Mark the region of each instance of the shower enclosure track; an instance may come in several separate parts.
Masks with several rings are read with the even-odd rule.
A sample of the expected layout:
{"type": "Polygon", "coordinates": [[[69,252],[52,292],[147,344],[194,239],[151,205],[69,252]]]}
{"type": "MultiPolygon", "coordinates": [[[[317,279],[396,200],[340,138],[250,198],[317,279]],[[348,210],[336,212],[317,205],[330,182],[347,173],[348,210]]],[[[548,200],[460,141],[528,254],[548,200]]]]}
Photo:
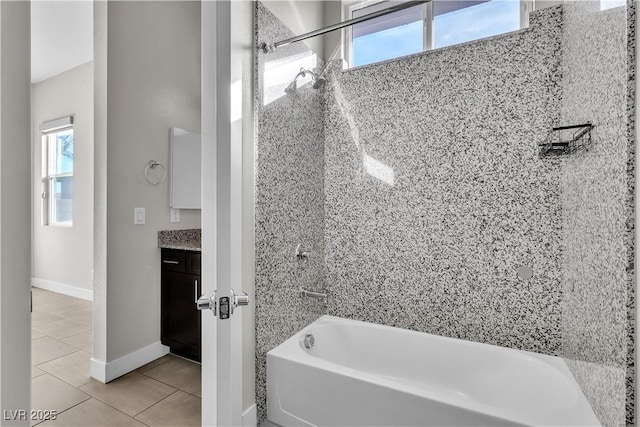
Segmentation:
{"type": "Polygon", "coordinates": [[[258,45],[258,49],[265,53],[269,53],[274,51],[278,48],[313,37],[363,22],[382,16],[408,8],[412,7],[432,1],[433,0],[418,0],[414,1],[409,1],[375,12],[356,18],[338,23],[294,37],[283,40],[270,44],[263,42],[258,45]]]}

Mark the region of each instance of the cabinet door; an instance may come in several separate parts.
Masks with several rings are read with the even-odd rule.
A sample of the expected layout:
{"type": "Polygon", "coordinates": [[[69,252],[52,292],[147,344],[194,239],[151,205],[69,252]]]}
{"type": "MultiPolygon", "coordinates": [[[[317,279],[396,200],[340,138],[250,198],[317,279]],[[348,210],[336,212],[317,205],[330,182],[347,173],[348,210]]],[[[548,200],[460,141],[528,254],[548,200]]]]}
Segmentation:
{"type": "Polygon", "coordinates": [[[188,253],[186,256],[186,273],[190,274],[199,275],[201,274],[201,253],[188,253]]]}
{"type": "Polygon", "coordinates": [[[167,271],[186,272],[186,259],[187,255],[186,252],[167,249],[162,249],[161,256],[162,254],[162,271],[167,271]]]}
{"type": "Polygon", "coordinates": [[[200,292],[200,276],[164,270],[162,274],[162,317],[161,332],[163,344],[168,345],[174,353],[196,360],[200,362],[200,348],[201,332],[200,313],[196,307],[195,301],[200,292]]]}

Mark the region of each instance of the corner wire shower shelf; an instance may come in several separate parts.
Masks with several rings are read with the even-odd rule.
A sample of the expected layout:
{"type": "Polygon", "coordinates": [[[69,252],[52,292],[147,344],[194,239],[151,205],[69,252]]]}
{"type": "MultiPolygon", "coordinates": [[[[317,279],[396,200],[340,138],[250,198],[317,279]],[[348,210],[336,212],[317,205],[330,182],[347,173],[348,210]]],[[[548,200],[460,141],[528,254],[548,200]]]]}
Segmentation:
{"type": "Polygon", "coordinates": [[[548,134],[544,142],[538,144],[539,148],[539,158],[562,157],[575,153],[577,151],[588,147],[591,142],[591,131],[594,126],[589,122],[584,124],[558,127],[553,128],[548,134]]]}

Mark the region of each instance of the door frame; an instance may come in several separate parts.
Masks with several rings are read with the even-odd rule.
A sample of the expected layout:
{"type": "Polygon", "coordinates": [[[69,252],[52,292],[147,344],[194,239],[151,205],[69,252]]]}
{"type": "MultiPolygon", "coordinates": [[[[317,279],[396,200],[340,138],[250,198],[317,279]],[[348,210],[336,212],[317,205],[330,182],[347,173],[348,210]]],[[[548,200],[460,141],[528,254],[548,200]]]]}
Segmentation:
{"type": "Polygon", "coordinates": [[[0,75],[0,177],[2,202],[0,208],[0,322],[0,407],[2,414],[0,425],[29,425],[31,377],[31,326],[30,303],[31,265],[31,148],[30,7],[30,2],[0,2],[0,75]]]}
{"type": "MultiPolygon", "coordinates": [[[[231,23],[238,22],[242,2],[205,0],[201,2],[202,60],[202,180],[202,207],[202,273],[203,295],[215,295],[216,301],[221,297],[230,296],[230,290],[240,291],[242,286],[242,120],[241,107],[242,65],[241,50],[236,48],[240,35],[240,27],[231,23]]],[[[207,310],[202,313],[202,426],[242,426],[242,320],[241,311],[237,311],[226,320],[215,317],[207,310]]]]}

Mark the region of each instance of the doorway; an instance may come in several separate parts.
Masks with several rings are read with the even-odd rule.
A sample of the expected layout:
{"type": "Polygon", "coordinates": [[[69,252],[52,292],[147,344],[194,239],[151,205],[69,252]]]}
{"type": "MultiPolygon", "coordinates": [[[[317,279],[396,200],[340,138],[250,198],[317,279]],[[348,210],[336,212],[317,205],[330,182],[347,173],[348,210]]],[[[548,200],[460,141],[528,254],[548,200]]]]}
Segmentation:
{"type": "MultiPolygon", "coordinates": [[[[107,305],[100,305],[100,309],[94,309],[92,314],[94,335],[99,327],[106,331],[107,322],[109,322],[110,340],[108,350],[106,344],[106,334],[103,334],[102,341],[94,340],[93,345],[93,358],[102,357],[104,361],[108,360],[115,361],[121,361],[123,356],[119,353],[129,354],[131,350],[126,346],[135,347],[132,343],[135,340],[140,317],[139,313],[135,310],[139,307],[135,304],[143,297],[148,295],[144,288],[136,290],[134,286],[123,287],[126,285],[134,285],[139,282],[130,278],[120,285],[126,290],[129,300],[118,299],[112,300],[114,293],[118,285],[112,286],[114,282],[118,283],[118,281],[113,279],[113,275],[109,275],[109,302],[117,302],[123,305],[122,309],[115,315],[111,317],[107,311],[111,308],[107,305]],[[118,322],[126,326],[130,327],[123,336],[127,336],[121,346],[111,345],[113,333],[117,332],[118,322]],[[112,318],[115,323],[112,326],[112,318]],[[131,307],[126,305],[131,303],[131,307]],[[135,290],[139,292],[132,292],[135,290]]],[[[113,176],[109,170],[94,170],[94,189],[100,189],[100,194],[94,193],[94,203],[93,207],[95,211],[93,233],[94,238],[93,259],[101,261],[94,263],[93,267],[94,297],[94,303],[105,303],[107,298],[106,285],[106,275],[109,264],[114,261],[112,256],[108,264],[106,258],[109,252],[106,243],[107,237],[113,242],[121,242],[129,231],[128,229],[113,234],[107,234],[106,230],[107,216],[109,220],[109,233],[113,233],[114,225],[121,219],[120,215],[128,217],[122,223],[128,223],[130,220],[130,208],[120,210],[117,204],[112,204],[106,205],[107,194],[102,192],[105,188],[108,180],[110,188],[124,188],[127,186],[121,186],[117,174],[129,170],[124,163],[121,170],[115,171],[113,176]],[[113,209],[116,211],[117,215],[111,215],[113,209]],[[99,246],[104,244],[104,248],[99,246]],[[123,213],[126,209],[126,215],[123,213]]],[[[96,158],[104,159],[106,156],[105,152],[99,150],[106,150],[106,146],[97,143],[106,141],[101,139],[106,135],[107,127],[112,130],[109,126],[114,115],[110,115],[110,122],[98,120],[94,123],[95,129],[95,138],[94,165],[97,163],[96,158]]],[[[232,396],[241,396],[242,392],[241,379],[243,375],[236,370],[229,375],[229,379],[240,379],[240,381],[226,381],[222,384],[215,381],[213,383],[214,387],[218,388],[223,386],[230,390],[232,396]]],[[[99,72],[96,68],[94,72],[94,93],[99,93],[99,97],[106,93],[106,87],[102,86],[106,79],[104,69],[100,68],[99,72]]],[[[105,103],[101,103],[94,99],[94,103],[96,107],[96,111],[94,111],[94,116],[102,118],[106,116],[106,99],[101,99],[105,103]]],[[[238,278],[236,267],[241,264],[241,257],[234,258],[235,265],[229,266],[228,271],[234,279],[238,278]]],[[[228,344],[224,348],[229,351],[226,355],[231,356],[241,351],[240,347],[228,344]]],[[[125,138],[120,139],[113,132],[109,132],[109,141],[113,140],[120,141],[128,141],[136,138],[129,135],[125,138]]],[[[233,419],[240,419],[243,405],[239,404],[233,407],[233,419]]],[[[112,89],[120,90],[121,92],[125,92],[131,88],[113,84],[109,89],[110,100],[112,100],[112,89]]],[[[151,330],[151,334],[155,335],[153,331],[154,326],[143,324],[140,330],[144,332],[151,330]]],[[[225,369],[218,364],[214,364],[212,368],[216,371],[224,371],[225,369]]],[[[28,211],[28,204],[23,210],[15,209],[16,213],[20,212],[21,215],[28,211]]],[[[222,337],[214,334],[214,339],[229,339],[229,334],[222,337]]],[[[240,366],[239,360],[242,358],[238,357],[233,360],[236,367],[240,366]]],[[[111,150],[116,148],[110,145],[109,150],[109,157],[113,157],[111,150]]],[[[133,114],[133,121],[140,120],[139,115],[133,114]]],[[[233,285],[237,288],[243,288],[239,281],[233,285]]],[[[238,330],[238,323],[232,322],[228,325],[234,324],[234,330],[238,330]]],[[[132,156],[131,146],[129,144],[127,155],[132,156]]],[[[227,179],[226,184],[231,189],[231,179],[227,179]]],[[[227,31],[230,32],[229,27],[229,17],[227,14],[227,31]]],[[[105,33],[100,33],[105,37],[108,27],[102,27],[105,33]]],[[[11,383],[8,377],[3,375],[3,380],[7,380],[7,384],[11,383]]],[[[19,36],[24,37],[24,40],[28,40],[28,34],[22,34],[19,36]]],[[[11,26],[5,24],[3,19],[3,29],[7,29],[11,26]]],[[[106,9],[107,5],[98,3],[99,7],[106,9]]],[[[226,42],[227,50],[231,43],[228,38],[226,42]]],[[[51,301],[52,295],[42,294],[51,301]]],[[[241,402],[240,398],[235,398],[231,399],[235,402],[241,402]]],[[[19,140],[32,140],[30,135],[25,138],[19,140]]],[[[24,355],[20,355],[17,351],[15,355],[24,359],[24,355]]],[[[12,359],[3,357],[3,363],[12,359]]],[[[11,168],[4,168],[3,174],[7,172],[11,168]]],[[[241,334],[236,334],[236,339],[241,339],[241,334]]],[[[208,424],[216,424],[216,418],[213,418],[213,422],[208,424]]],[[[28,112],[24,112],[24,118],[28,117],[28,112]]],[[[27,190],[22,194],[28,194],[32,191],[27,190]]],[[[100,168],[109,165],[105,164],[100,164],[100,168]]],[[[26,294],[26,290],[23,285],[22,291],[26,294]]],[[[230,85],[231,81],[227,80],[226,85],[230,85]]],[[[28,264],[28,255],[24,260],[28,264]]],[[[234,181],[233,186],[237,185],[238,181],[234,181]]],[[[5,74],[3,74],[4,79],[9,77],[5,74]]],[[[128,207],[128,202],[122,204],[128,207]]],[[[3,215],[3,221],[8,217],[3,215]]],[[[206,382],[211,383],[211,377],[206,382]]],[[[156,5],[167,2],[158,2],[156,5]]],[[[14,224],[19,224],[19,221],[15,221],[14,224]]],[[[4,310],[3,315],[9,312],[4,310]]],[[[110,9],[109,18],[112,17],[110,9]]],[[[29,27],[23,25],[23,29],[29,27]]],[[[7,273],[3,273],[3,279],[7,273]]],[[[21,284],[25,280],[19,280],[21,284]]],[[[117,304],[109,304],[113,307],[117,304]]],[[[28,320],[24,324],[29,325],[28,320]]],[[[214,405],[219,409],[220,405],[214,405]]],[[[107,65],[104,62],[100,65],[107,65]]],[[[3,290],[3,297],[6,295],[3,290]]],[[[122,5],[117,5],[113,7],[118,7],[122,5]]],[[[101,26],[105,22],[100,22],[101,26]]],[[[117,28],[121,30],[121,25],[117,28]]],[[[239,239],[239,234],[235,236],[239,239]]],[[[24,252],[28,252],[28,247],[24,252]]],[[[71,320],[62,318],[61,320],[71,320]]],[[[2,131],[7,137],[6,132],[2,131]]],[[[28,336],[25,332],[24,337],[28,336]]],[[[237,246],[235,250],[241,246],[237,246]]],[[[69,338],[65,336],[63,339],[69,338]]],[[[23,170],[25,165],[22,165],[23,170]]],[[[214,280],[212,275],[212,282],[214,280]]]]}

